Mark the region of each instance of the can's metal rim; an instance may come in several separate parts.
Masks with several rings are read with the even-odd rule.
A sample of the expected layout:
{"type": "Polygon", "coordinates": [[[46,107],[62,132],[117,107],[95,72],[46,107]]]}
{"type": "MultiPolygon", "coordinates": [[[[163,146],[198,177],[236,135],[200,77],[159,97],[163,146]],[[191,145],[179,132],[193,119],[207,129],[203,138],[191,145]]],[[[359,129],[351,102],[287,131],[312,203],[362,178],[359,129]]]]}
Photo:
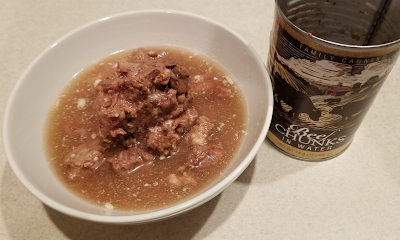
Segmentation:
{"type": "Polygon", "coordinates": [[[378,50],[381,48],[386,48],[399,44],[400,46],[400,39],[386,43],[382,44],[370,45],[365,46],[363,45],[356,45],[344,44],[331,41],[312,35],[309,33],[303,30],[290,21],[287,17],[282,11],[280,6],[278,3],[279,0],[275,0],[276,7],[280,14],[288,24],[289,24],[300,33],[303,35],[313,39],[317,41],[321,44],[330,45],[336,46],[340,48],[351,48],[357,50],[378,50]]]}

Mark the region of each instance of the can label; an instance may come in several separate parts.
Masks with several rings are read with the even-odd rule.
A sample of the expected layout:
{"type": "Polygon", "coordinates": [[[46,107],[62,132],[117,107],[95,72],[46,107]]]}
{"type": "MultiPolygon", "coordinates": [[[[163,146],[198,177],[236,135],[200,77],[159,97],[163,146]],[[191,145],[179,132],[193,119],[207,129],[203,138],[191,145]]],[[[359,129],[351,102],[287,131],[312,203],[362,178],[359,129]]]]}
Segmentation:
{"type": "Polygon", "coordinates": [[[288,26],[277,20],[274,30],[271,34],[271,45],[267,68],[273,84],[274,92],[274,112],[270,128],[267,136],[271,142],[285,152],[299,158],[314,159],[322,159],[334,156],[343,151],[351,142],[356,131],[395,62],[398,51],[394,51],[379,55],[364,57],[350,51],[346,53],[324,48],[303,36],[292,34],[292,30],[287,30],[288,26]]]}

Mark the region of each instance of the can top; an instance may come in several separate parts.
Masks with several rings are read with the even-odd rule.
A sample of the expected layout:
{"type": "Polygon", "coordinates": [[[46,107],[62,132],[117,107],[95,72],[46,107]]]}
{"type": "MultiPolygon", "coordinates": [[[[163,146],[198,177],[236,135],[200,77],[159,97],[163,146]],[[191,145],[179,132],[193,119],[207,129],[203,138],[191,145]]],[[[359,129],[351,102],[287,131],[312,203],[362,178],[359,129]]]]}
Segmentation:
{"type": "Polygon", "coordinates": [[[297,38],[304,40],[306,44],[319,45],[325,49],[330,48],[335,51],[354,52],[363,52],[366,57],[389,53],[400,48],[400,13],[400,1],[384,0],[372,0],[368,1],[360,0],[355,0],[351,1],[345,0],[325,1],[307,0],[276,0],[276,4],[277,14],[282,17],[282,24],[289,25],[293,32],[291,34],[297,38]]]}

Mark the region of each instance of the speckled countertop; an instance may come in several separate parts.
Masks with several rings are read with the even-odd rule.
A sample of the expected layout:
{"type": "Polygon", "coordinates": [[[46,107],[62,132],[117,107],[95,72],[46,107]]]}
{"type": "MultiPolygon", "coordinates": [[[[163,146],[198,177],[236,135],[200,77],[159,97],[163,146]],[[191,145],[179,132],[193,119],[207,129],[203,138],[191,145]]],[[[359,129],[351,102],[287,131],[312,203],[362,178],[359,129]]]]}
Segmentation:
{"type": "MultiPolygon", "coordinates": [[[[298,161],[281,154],[265,141],[254,160],[238,179],[221,194],[207,203],[187,213],[165,221],[142,225],[115,226],[84,221],[67,216],[45,206],[23,187],[10,168],[3,147],[0,147],[0,239],[191,239],[400,239],[400,113],[398,106],[400,99],[400,61],[398,61],[385,83],[359,130],[350,148],[337,158],[328,161],[315,163],[298,161]]],[[[81,25],[106,16],[127,11],[147,9],[170,9],[186,11],[206,16],[227,26],[238,33],[251,43],[262,59],[266,60],[269,46],[269,33],[272,26],[274,0],[200,0],[196,1],[128,0],[114,1],[108,0],[58,1],[42,0],[32,1],[24,0],[0,1],[0,121],[2,125],[6,103],[12,88],[22,72],[35,57],[50,44],[66,33],[81,25]]],[[[1,135],[0,145],[4,146],[1,135]]]]}

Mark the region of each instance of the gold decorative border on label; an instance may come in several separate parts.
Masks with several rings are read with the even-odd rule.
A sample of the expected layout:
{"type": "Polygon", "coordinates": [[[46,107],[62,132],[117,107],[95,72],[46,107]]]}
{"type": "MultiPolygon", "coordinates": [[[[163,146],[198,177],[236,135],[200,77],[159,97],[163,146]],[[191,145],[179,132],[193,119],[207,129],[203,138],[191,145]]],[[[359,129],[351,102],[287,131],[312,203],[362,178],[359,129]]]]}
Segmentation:
{"type": "Polygon", "coordinates": [[[343,150],[347,148],[351,141],[346,144],[345,145],[333,150],[327,151],[317,152],[313,152],[299,149],[285,143],[278,138],[270,131],[268,131],[267,136],[269,140],[279,148],[285,152],[294,156],[302,158],[313,159],[323,159],[331,157],[336,155],[343,151],[343,150]]]}

